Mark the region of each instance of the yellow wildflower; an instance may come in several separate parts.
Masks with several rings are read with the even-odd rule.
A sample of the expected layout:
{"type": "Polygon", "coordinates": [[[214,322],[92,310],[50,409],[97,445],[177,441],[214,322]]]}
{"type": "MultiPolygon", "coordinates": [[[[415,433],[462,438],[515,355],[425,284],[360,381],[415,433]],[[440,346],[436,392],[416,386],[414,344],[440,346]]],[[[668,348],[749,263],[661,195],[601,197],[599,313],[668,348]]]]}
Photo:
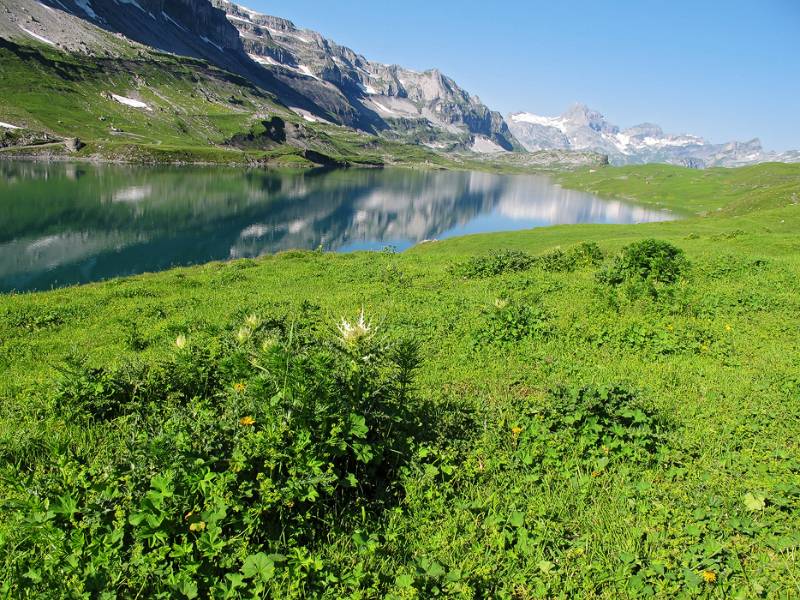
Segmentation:
{"type": "Polygon", "coordinates": [[[241,426],[251,426],[255,424],[255,419],[251,416],[246,416],[242,418],[241,418],[239,422],[241,426]]]}
{"type": "Polygon", "coordinates": [[[523,430],[523,428],[519,426],[514,426],[510,429],[514,437],[517,437],[523,430]]]}
{"type": "Polygon", "coordinates": [[[233,385],[234,390],[238,393],[243,393],[246,389],[246,384],[241,382],[238,382],[233,385]]]}
{"type": "Polygon", "coordinates": [[[715,572],[708,570],[706,570],[702,572],[702,577],[706,583],[712,584],[716,582],[717,578],[717,576],[715,572]]]}
{"type": "Polygon", "coordinates": [[[729,324],[725,324],[725,330],[729,332],[732,330],[732,326],[729,324]]]}
{"type": "Polygon", "coordinates": [[[203,521],[199,521],[197,522],[191,523],[189,527],[190,531],[195,532],[201,531],[205,530],[207,524],[203,521]]]}
{"type": "Polygon", "coordinates": [[[599,477],[602,473],[601,471],[597,470],[596,470],[591,473],[591,475],[594,479],[595,478],[599,477]]]}

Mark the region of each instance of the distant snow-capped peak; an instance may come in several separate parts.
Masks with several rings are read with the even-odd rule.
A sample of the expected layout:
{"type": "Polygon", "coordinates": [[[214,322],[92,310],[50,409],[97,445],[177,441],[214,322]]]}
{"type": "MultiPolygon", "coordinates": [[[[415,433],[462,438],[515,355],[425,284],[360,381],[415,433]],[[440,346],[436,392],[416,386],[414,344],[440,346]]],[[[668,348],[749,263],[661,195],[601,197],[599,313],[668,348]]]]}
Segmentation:
{"type": "Polygon", "coordinates": [[[659,126],[652,123],[645,123],[624,129],[608,122],[602,114],[582,104],[576,104],[559,116],[545,116],[529,112],[520,112],[509,115],[508,121],[511,131],[527,150],[533,151],[556,148],[599,152],[608,154],[610,161],[615,164],[662,162],[700,167],[709,166],[735,166],[770,160],[796,160],[796,155],[792,153],[777,154],[763,151],[760,142],[756,139],[745,142],[732,142],[725,144],[713,144],[699,136],[687,134],[666,134],[659,126]]]}

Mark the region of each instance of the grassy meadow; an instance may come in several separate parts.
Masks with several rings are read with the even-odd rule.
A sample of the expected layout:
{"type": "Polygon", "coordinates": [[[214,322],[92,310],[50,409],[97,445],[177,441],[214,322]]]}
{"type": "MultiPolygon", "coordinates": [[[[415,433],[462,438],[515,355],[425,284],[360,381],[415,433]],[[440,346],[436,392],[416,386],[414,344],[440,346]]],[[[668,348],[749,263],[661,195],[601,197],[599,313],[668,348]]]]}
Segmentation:
{"type": "Polygon", "coordinates": [[[650,166],[585,170],[560,176],[562,185],[661,206],[689,216],[677,221],[636,225],[581,225],[482,235],[423,244],[409,251],[337,255],[305,251],[180,269],[48,292],[0,296],[0,596],[11,598],[798,598],[800,589],[800,165],[767,165],[731,170],[650,166]]]}

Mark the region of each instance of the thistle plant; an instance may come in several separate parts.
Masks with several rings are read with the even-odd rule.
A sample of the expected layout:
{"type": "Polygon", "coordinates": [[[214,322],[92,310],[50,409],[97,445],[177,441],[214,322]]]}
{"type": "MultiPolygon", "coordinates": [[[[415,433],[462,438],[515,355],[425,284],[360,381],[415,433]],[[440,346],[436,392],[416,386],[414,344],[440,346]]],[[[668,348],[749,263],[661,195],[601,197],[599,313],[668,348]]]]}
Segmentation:
{"type": "Polygon", "coordinates": [[[343,345],[347,347],[353,347],[364,341],[368,340],[373,336],[376,329],[371,322],[368,322],[365,317],[364,309],[362,308],[357,320],[352,323],[343,317],[337,326],[343,345]]]}

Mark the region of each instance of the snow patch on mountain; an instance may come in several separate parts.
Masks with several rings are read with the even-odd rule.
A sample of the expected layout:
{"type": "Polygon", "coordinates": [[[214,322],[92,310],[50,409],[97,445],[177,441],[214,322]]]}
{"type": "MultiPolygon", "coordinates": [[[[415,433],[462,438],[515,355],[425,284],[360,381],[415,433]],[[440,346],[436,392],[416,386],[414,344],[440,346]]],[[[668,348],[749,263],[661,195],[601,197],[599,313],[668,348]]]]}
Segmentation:
{"type": "Polygon", "coordinates": [[[204,36],[201,36],[200,40],[201,39],[208,44],[213,46],[219,50],[220,52],[224,51],[222,47],[212,41],[208,38],[204,36]]]}
{"type": "Polygon", "coordinates": [[[539,125],[546,127],[552,127],[564,132],[566,131],[566,127],[565,120],[560,117],[550,117],[542,116],[530,113],[519,113],[511,115],[511,121],[519,123],[527,123],[539,125]]]}
{"type": "Polygon", "coordinates": [[[274,35],[293,38],[305,44],[311,44],[312,40],[304,36],[297,33],[285,30],[268,27],[267,28],[271,35],[274,35]]]}
{"type": "Polygon", "coordinates": [[[149,105],[141,101],[126,97],[111,93],[111,96],[113,100],[119,103],[130,107],[137,108],[146,109],[144,110],[152,111],[149,105]]]}
{"type": "Polygon", "coordinates": [[[56,46],[56,43],[51,40],[32,31],[24,27],[20,26],[20,29],[27,34],[37,40],[52,46],[56,46]]]}
{"type": "Polygon", "coordinates": [[[8,123],[2,122],[0,122],[0,128],[8,129],[13,130],[22,129],[19,127],[8,123]]]}
{"type": "Polygon", "coordinates": [[[398,112],[389,108],[383,104],[375,100],[372,100],[372,104],[376,106],[379,110],[388,115],[395,117],[400,116],[398,112]]]}
{"type": "Polygon", "coordinates": [[[283,65],[271,57],[267,55],[261,56],[251,53],[247,55],[251,58],[251,59],[260,64],[264,65],[279,66],[283,66],[283,65]]]}
{"type": "Polygon", "coordinates": [[[311,77],[315,79],[319,79],[311,70],[308,66],[304,65],[300,65],[297,69],[297,71],[306,76],[311,77]]]}
{"type": "Polygon", "coordinates": [[[132,5],[139,9],[140,11],[145,12],[146,12],[144,8],[135,0],[116,0],[114,1],[118,4],[127,4],[132,5]]]}
{"type": "Polygon", "coordinates": [[[168,14],[166,12],[162,11],[162,15],[165,19],[166,20],[182,31],[187,32],[189,31],[182,25],[175,20],[168,14]]]}
{"type": "Polygon", "coordinates": [[[316,123],[323,123],[330,124],[330,122],[325,119],[316,116],[312,113],[304,109],[297,107],[290,106],[289,108],[294,112],[300,116],[305,120],[309,122],[316,123]]]}

